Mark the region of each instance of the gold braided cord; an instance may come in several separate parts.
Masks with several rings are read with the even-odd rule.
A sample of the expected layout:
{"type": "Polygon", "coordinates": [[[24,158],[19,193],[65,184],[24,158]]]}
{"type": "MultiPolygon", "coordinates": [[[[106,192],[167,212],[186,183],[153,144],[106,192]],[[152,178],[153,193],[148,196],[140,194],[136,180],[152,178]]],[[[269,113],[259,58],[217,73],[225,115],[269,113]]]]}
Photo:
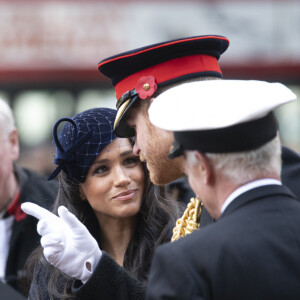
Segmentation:
{"type": "Polygon", "coordinates": [[[191,233],[195,230],[199,229],[200,227],[200,220],[202,208],[203,205],[201,201],[196,197],[197,198],[192,198],[190,199],[190,203],[188,203],[187,207],[184,212],[182,217],[178,219],[175,226],[173,230],[173,235],[171,241],[172,242],[186,235],[191,233]]]}

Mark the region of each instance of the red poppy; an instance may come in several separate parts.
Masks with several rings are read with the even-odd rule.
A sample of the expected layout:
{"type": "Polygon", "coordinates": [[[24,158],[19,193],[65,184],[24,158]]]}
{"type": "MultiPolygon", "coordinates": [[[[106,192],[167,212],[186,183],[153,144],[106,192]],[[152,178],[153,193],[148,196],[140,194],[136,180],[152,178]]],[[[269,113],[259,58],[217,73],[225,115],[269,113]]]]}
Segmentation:
{"type": "Polygon", "coordinates": [[[146,76],[140,77],[135,88],[136,91],[141,99],[146,99],[152,96],[157,89],[157,85],[155,81],[155,77],[150,75],[148,76],[146,76]]]}

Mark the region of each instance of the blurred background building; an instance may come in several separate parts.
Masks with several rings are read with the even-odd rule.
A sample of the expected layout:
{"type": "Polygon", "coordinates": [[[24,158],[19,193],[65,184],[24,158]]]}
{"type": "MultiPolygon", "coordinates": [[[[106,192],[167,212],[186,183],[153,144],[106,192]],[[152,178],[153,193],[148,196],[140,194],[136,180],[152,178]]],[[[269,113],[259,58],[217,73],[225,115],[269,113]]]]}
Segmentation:
{"type": "Polygon", "coordinates": [[[99,61],[111,55],[145,45],[183,37],[206,34],[223,35],[230,39],[231,45],[219,61],[225,78],[230,79],[256,79],[283,83],[290,87],[298,96],[298,101],[283,108],[278,109],[277,114],[280,124],[280,132],[283,143],[300,152],[299,121],[300,103],[300,0],[162,0],[158,1],[126,0],[58,0],[54,1],[40,0],[0,0],[0,96],[9,102],[14,111],[20,135],[22,155],[19,163],[46,174],[51,171],[54,151],[51,141],[52,137],[52,126],[57,119],[63,116],[71,116],[79,111],[96,106],[115,107],[114,92],[108,80],[102,77],[96,68],[99,61]]]}

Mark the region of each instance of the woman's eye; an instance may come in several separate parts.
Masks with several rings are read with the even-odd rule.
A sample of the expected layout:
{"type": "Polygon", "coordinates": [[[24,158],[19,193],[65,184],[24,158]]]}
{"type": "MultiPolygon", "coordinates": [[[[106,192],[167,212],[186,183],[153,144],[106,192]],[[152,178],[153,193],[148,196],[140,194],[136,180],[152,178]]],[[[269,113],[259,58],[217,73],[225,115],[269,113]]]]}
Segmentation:
{"type": "Polygon", "coordinates": [[[95,168],[94,173],[95,174],[100,174],[104,173],[108,171],[108,167],[106,166],[102,166],[95,168]]]}
{"type": "Polygon", "coordinates": [[[127,167],[131,167],[135,166],[140,162],[139,157],[135,156],[127,158],[126,158],[124,162],[124,163],[127,167]]]}

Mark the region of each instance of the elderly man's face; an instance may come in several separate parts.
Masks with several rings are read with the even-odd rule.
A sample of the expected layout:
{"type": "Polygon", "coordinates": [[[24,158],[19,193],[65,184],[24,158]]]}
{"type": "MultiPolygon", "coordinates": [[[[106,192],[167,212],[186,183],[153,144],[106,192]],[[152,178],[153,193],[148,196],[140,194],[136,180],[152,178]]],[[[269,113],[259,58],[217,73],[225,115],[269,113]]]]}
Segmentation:
{"type": "Polygon", "coordinates": [[[14,161],[18,159],[19,151],[18,139],[16,131],[12,131],[9,135],[3,133],[0,127],[0,210],[4,208],[7,204],[9,199],[13,196],[12,193],[14,191],[13,180],[14,175],[13,170],[13,165],[14,161]]]}
{"type": "Polygon", "coordinates": [[[142,161],[146,161],[148,170],[149,170],[151,180],[154,184],[163,185],[168,183],[184,175],[183,170],[183,158],[177,158],[170,161],[167,156],[173,140],[173,133],[154,127],[149,120],[148,113],[138,108],[132,108],[128,115],[127,124],[135,130],[135,143],[132,151],[137,155],[139,155],[142,161]]]}

